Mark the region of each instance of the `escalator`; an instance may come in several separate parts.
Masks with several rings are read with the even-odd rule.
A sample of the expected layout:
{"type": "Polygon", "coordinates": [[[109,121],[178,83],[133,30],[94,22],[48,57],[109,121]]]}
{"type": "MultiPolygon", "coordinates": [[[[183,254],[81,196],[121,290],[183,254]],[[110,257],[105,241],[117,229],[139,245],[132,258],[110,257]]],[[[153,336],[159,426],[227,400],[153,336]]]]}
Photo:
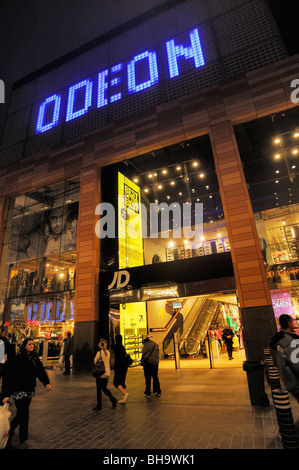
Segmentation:
{"type": "Polygon", "coordinates": [[[205,338],[209,327],[214,317],[218,312],[219,302],[215,300],[207,298],[204,302],[195,319],[192,325],[189,329],[187,333],[180,339],[179,346],[180,353],[182,357],[193,356],[197,356],[200,350],[201,345],[205,338]]]}
{"type": "MultiPolygon", "coordinates": [[[[187,331],[189,331],[190,327],[194,322],[199,311],[204,302],[204,298],[197,298],[191,308],[187,316],[184,317],[180,309],[177,313],[175,317],[175,321],[172,323],[171,327],[168,332],[163,341],[163,349],[164,357],[174,356],[174,348],[173,337],[174,333],[178,332],[178,338],[184,337],[187,331]]],[[[183,308],[186,302],[185,299],[183,302],[183,308]]]]}

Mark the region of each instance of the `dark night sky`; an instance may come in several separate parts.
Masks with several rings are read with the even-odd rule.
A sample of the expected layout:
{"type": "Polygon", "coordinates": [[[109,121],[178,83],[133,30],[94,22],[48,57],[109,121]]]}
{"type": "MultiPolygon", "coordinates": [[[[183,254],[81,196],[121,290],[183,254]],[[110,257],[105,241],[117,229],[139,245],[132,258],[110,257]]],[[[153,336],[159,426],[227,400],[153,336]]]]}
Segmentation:
{"type": "MultiPolygon", "coordinates": [[[[166,1],[164,0],[89,0],[85,1],[79,0],[0,0],[0,77],[6,84],[6,104],[0,104],[0,135],[11,86],[14,82],[80,46],[123,23],[127,22],[132,16],[136,16],[166,1]]],[[[294,10],[295,0],[268,0],[280,29],[290,56],[299,52],[298,28],[295,24],[298,16],[294,10]]]]}

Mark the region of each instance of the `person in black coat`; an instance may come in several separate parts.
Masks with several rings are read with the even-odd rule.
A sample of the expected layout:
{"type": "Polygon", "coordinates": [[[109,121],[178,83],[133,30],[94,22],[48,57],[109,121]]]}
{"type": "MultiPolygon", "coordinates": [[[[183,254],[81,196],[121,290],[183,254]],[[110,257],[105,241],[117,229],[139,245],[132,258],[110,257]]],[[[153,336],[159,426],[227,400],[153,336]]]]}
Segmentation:
{"type": "Polygon", "coordinates": [[[122,394],[122,399],[118,403],[125,404],[129,395],[127,391],[127,388],[125,383],[128,366],[126,362],[126,352],[125,348],[122,343],[122,335],[116,335],[115,340],[115,354],[114,373],[114,377],[113,384],[116,388],[120,390],[122,394]]]}
{"type": "Polygon", "coordinates": [[[234,333],[232,329],[230,328],[228,324],[227,323],[224,330],[222,330],[222,338],[225,343],[229,359],[230,360],[234,359],[233,358],[232,354],[233,350],[233,339],[234,333]]]}
{"type": "Polygon", "coordinates": [[[3,403],[6,403],[12,394],[17,411],[16,415],[11,422],[8,442],[7,447],[11,447],[11,441],[15,430],[19,424],[19,436],[20,444],[23,444],[28,438],[29,411],[29,407],[32,399],[35,394],[36,378],[38,378],[49,391],[51,388],[49,378],[42,364],[34,350],[34,343],[32,339],[26,338],[22,344],[19,353],[14,360],[9,363],[4,373],[2,385],[2,393],[4,396],[3,403]]]}

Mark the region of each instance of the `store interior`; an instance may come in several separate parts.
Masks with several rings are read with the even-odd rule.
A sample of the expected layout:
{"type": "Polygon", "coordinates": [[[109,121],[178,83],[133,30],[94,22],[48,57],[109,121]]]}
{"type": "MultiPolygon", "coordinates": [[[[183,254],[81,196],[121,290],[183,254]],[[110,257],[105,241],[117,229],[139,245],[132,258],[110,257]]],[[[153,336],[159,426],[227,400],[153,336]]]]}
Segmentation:
{"type": "Polygon", "coordinates": [[[124,344],[128,353],[132,355],[134,361],[132,366],[139,366],[144,335],[148,334],[159,345],[160,357],[160,366],[167,368],[177,368],[177,361],[179,360],[179,367],[211,368],[232,367],[241,367],[245,357],[242,329],[235,291],[222,293],[183,298],[164,299],[115,305],[111,306],[110,313],[110,333],[111,337],[118,333],[122,334],[124,344]],[[234,361],[229,361],[225,345],[222,339],[222,331],[227,325],[234,331],[233,350],[234,361]]]}

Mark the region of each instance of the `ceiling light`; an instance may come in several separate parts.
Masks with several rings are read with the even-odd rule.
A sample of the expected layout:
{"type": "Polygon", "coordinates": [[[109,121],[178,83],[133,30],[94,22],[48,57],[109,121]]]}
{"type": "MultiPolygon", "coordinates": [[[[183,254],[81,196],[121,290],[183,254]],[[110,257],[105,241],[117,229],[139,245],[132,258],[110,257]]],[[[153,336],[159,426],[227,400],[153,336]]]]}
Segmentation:
{"type": "Polygon", "coordinates": [[[135,178],[133,179],[134,183],[138,183],[139,181],[139,179],[137,178],[135,178]]]}
{"type": "Polygon", "coordinates": [[[281,140],[278,136],[274,141],[275,144],[279,144],[281,141],[281,140]]]}
{"type": "Polygon", "coordinates": [[[182,192],[179,192],[179,196],[182,196],[182,192]]]}
{"type": "Polygon", "coordinates": [[[167,174],[168,170],[167,172],[167,169],[163,169],[162,172],[163,174],[167,174]]]}
{"type": "Polygon", "coordinates": [[[198,162],[196,160],[194,163],[193,161],[193,166],[196,167],[198,166],[198,162]]]}
{"type": "Polygon", "coordinates": [[[171,181],[170,185],[171,183],[171,185],[175,185],[175,181],[171,181]]]}
{"type": "Polygon", "coordinates": [[[274,157],[276,159],[278,159],[282,156],[280,154],[276,154],[274,157]]]}
{"type": "Polygon", "coordinates": [[[294,155],[298,154],[298,149],[296,148],[295,150],[294,148],[292,152],[294,155]]]}
{"type": "Polygon", "coordinates": [[[295,169],[297,167],[294,165],[293,164],[292,169],[295,169]]]}
{"type": "Polygon", "coordinates": [[[158,189],[162,189],[163,187],[160,183],[158,186],[158,189]]]}
{"type": "Polygon", "coordinates": [[[298,138],[299,137],[299,133],[297,130],[293,135],[293,137],[298,138]]]}
{"type": "Polygon", "coordinates": [[[200,173],[199,176],[201,178],[203,178],[205,176],[204,173],[200,173]]]}
{"type": "Polygon", "coordinates": [[[152,176],[154,175],[150,173],[148,176],[150,178],[154,177],[152,176]]]}
{"type": "Polygon", "coordinates": [[[145,193],[148,193],[149,191],[148,187],[147,189],[146,187],[144,190],[145,193]]]}
{"type": "Polygon", "coordinates": [[[276,170],[277,175],[279,172],[279,170],[276,170]]]}
{"type": "Polygon", "coordinates": [[[276,180],[275,183],[279,183],[279,180],[276,180]]]}
{"type": "Polygon", "coordinates": [[[181,166],[177,166],[176,169],[177,170],[179,170],[177,171],[181,170],[181,166]]]}

